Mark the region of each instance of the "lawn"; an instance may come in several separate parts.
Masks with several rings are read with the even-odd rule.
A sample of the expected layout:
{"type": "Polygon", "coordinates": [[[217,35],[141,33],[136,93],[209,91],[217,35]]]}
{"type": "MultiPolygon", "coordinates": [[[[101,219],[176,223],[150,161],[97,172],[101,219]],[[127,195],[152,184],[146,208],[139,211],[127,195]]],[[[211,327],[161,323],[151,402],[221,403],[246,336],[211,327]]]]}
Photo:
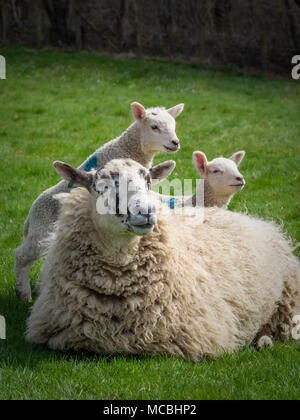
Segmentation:
{"type": "MultiPolygon", "coordinates": [[[[271,80],[259,77],[247,77],[232,71],[223,72],[211,69],[161,61],[128,60],[83,54],[7,49],[0,52],[7,60],[7,80],[0,80],[0,166],[1,172],[0,195],[0,315],[5,316],[7,323],[7,340],[0,340],[0,399],[206,399],[210,398],[231,399],[300,399],[300,345],[294,342],[276,344],[275,348],[257,353],[252,346],[233,356],[226,355],[215,361],[206,360],[196,364],[183,360],[160,357],[154,358],[105,357],[56,353],[39,346],[32,346],[24,341],[25,323],[31,305],[18,301],[14,292],[13,249],[21,244],[23,223],[34,199],[45,189],[58,182],[59,178],[52,166],[54,160],[62,160],[77,166],[97,148],[126,129],[132,120],[130,103],[137,100],[147,106],[162,105],[169,107],[182,102],[186,103],[185,112],[178,118],[177,131],[183,149],[173,158],[178,162],[174,176],[184,179],[196,177],[191,160],[193,150],[203,150],[210,160],[219,155],[229,156],[240,149],[248,152],[240,168],[247,181],[246,189],[236,196],[231,205],[232,210],[246,212],[279,222],[294,240],[300,242],[300,82],[271,80]]],[[[31,271],[31,282],[35,282],[41,269],[42,262],[38,262],[31,271]]],[[[169,155],[161,154],[156,158],[156,162],[169,159],[169,155]]]]}

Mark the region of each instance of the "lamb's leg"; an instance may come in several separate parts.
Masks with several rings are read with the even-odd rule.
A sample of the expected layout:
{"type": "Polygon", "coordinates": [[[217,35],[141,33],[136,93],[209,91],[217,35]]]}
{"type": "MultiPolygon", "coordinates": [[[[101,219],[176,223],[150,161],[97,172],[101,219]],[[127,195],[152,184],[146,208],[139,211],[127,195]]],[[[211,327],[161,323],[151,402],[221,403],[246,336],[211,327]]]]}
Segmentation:
{"type": "Polygon", "coordinates": [[[66,189],[64,184],[58,184],[58,186],[52,188],[43,193],[34,203],[30,211],[27,219],[25,223],[24,236],[23,244],[15,250],[15,263],[16,285],[16,294],[24,301],[31,301],[31,292],[29,278],[29,272],[30,268],[35,261],[45,255],[45,249],[42,244],[42,241],[45,240],[53,228],[53,224],[57,220],[59,209],[59,202],[53,198],[53,194],[59,192],[63,191],[66,189]]]}
{"type": "Polygon", "coordinates": [[[273,346],[273,340],[274,336],[272,328],[272,320],[274,319],[274,315],[269,323],[264,326],[259,332],[256,337],[255,342],[255,346],[258,351],[263,349],[266,348],[272,348],[273,346]]]}
{"type": "Polygon", "coordinates": [[[41,239],[31,235],[26,237],[23,243],[20,247],[15,250],[15,263],[16,285],[16,293],[18,297],[22,300],[26,302],[31,302],[32,298],[30,285],[29,274],[30,269],[34,262],[42,256],[42,250],[39,244],[39,239],[41,239]]]}
{"type": "Polygon", "coordinates": [[[256,348],[258,351],[267,348],[273,348],[274,344],[273,345],[273,340],[270,336],[264,335],[257,340],[256,344],[256,348]]]}
{"type": "Polygon", "coordinates": [[[271,337],[267,336],[263,336],[258,340],[257,345],[257,349],[260,350],[266,348],[273,348],[273,341],[271,337]]]}
{"type": "Polygon", "coordinates": [[[297,292],[290,286],[286,282],[283,292],[281,300],[278,304],[276,311],[271,318],[268,324],[264,325],[258,334],[255,341],[256,343],[256,348],[259,350],[266,347],[273,347],[273,341],[278,339],[282,341],[287,340],[291,338],[291,334],[293,323],[293,317],[295,306],[295,299],[297,292]]]}

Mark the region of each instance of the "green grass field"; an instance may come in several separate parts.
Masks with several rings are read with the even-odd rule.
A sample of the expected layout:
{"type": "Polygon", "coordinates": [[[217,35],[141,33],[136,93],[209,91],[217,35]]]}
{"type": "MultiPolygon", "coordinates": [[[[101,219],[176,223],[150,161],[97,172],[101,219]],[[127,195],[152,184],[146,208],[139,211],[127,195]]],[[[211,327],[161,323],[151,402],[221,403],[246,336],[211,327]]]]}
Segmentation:
{"type": "MultiPolygon", "coordinates": [[[[123,60],[82,54],[30,51],[10,49],[0,51],[7,59],[7,80],[0,80],[0,294],[0,315],[5,316],[7,323],[7,340],[0,340],[0,399],[264,399],[300,399],[300,345],[294,342],[276,345],[274,349],[258,353],[251,347],[233,356],[226,355],[215,361],[206,360],[197,364],[182,360],[161,357],[153,358],[104,357],[55,353],[41,347],[30,345],[24,341],[25,323],[31,306],[16,300],[14,288],[13,249],[21,244],[23,223],[33,201],[43,190],[60,180],[52,166],[54,160],[62,160],[77,166],[97,148],[126,129],[132,121],[130,103],[136,100],[147,106],[162,105],[169,107],[182,102],[186,104],[185,112],[178,118],[177,131],[183,149],[174,157],[177,162],[175,177],[192,178],[196,176],[191,159],[193,150],[203,150],[210,159],[219,155],[229,156],[242,148],[248,152],[240,168],[247,181],[246,189],[236,196],[230,207],[236,211],[245,211],[281,223],[294,240],[300,242],[300,82],[276,81],[254,77],[247,77],[234,72],[223,72],[158,61],[123,60]]],[[[38,262],[31,271],[32,284],[38,278],[42,263],[38,262]]],[[[169,155],[160,154],[155,162],[169,159],[169,155]]]]}

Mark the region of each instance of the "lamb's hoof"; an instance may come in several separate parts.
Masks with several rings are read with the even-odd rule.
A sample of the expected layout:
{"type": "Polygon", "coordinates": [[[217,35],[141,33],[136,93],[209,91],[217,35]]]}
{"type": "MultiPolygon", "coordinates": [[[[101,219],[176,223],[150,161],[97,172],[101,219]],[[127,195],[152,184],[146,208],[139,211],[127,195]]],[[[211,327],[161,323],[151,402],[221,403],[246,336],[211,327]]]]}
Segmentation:
{"type": "Polygon", "coordinates": [[[261,350],[265,348],[272,348],[274,347],[273,342],[271,338],[267,336],[262,336],[258,341],[256,346],[257,350],[261,350]]]}
{"type": "Polygon", "coordinates": [[[28,303],[32,302],[32,297],[30,292],[26,292],[20,291],[17,289],[16,290],[16,296],[22,301],[26,303],[28,303]]]}

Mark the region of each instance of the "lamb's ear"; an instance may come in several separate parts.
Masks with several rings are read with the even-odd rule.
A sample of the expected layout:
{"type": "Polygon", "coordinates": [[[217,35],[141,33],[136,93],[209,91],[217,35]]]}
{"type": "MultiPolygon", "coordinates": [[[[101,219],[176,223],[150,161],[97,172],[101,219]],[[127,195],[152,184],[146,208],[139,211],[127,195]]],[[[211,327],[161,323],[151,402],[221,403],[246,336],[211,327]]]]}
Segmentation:
{"type": "Polygon", "coordinates": [[[207,157],[206,156],[203,152],[197,151],[196,150],[193,154],[193,160],[195,167],[199,173],[203,176],[206,174],[206,170],[208,163],[207,157]]]}
{"type": "Polygon", "coordinates": [[[144,107],[144,106],[137,102],[135,102],[131,104],[131,109],[132,107],[133,114],[136,120],[141,121],[145,119],[146,117],[146,110],[144,107]]]}
{"type": "Polygon", "coordinates": [[[177,105],[172,108],[168,109],[168,113],[175,119],[181,114],[184,109],[184,104],[180,104],[178,105],[177,105]]]}
{"type": "Polygon", "coordinates": [[[63,162],[57,161],[56,160],[53,164],[56,170],[61,177],[68,182],[69,182],[69,189],[73,186],[83,187],[89,190],[90,190],[91,187],[93,182],[93,175],[91,174],[75,168],[63,162]]]}
{"type": "Polygon", "coordinates": [[[235,162],[238,167],[244,158],[246,153],[245,151],[240,151],[234,154],[234,155],[230,157],[230,161],[231,160],[235,162]]]}
{"type": "Polygon", "coordinates": [[[152,185],[158,184],[168,177],[173,171],[176,165],[175,161],[170,160],[160,164],[150,169],[150,172],[152,180],[152,185]]]}

